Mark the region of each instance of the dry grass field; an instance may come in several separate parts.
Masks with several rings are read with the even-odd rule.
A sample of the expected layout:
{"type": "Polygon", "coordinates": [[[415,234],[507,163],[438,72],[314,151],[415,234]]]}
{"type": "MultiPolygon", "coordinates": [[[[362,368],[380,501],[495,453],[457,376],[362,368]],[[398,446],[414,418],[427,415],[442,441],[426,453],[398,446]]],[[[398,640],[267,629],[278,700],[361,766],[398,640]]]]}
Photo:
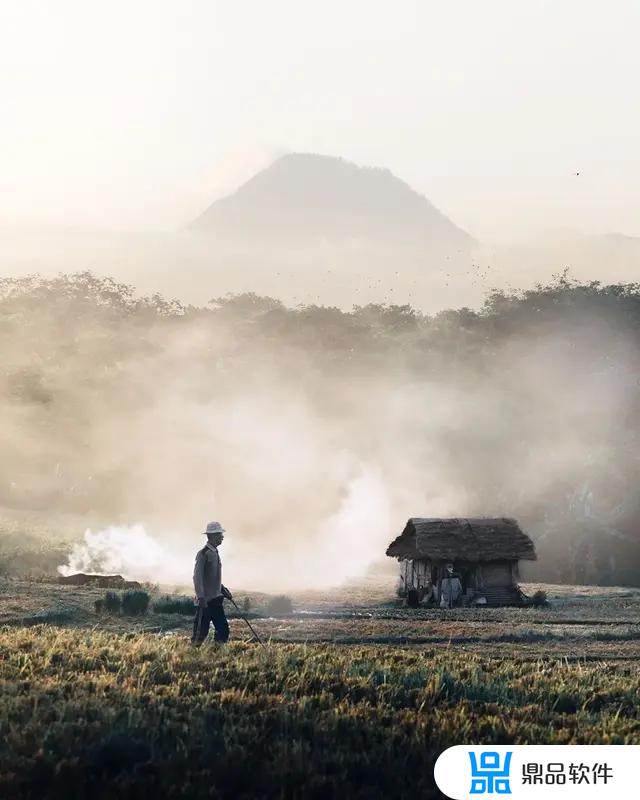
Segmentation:
{"type": "Polygon", "coordinates": [[[394,595],[391,577],[375,576],[333,591],[293,594],[293,614],[266,617],[266,596],[251,595],[251,622],[267,643],[268,653],[257,645],[242,620],[230,613],[232,643],[221,649],[211,641],[198,651],[189,647],[190,617],[149,612],[141,617],[95,615],[94,603],[105,591],[6,577],[0,581],[0,798],[203,797],[354,798],[439,797],[432,780],[433,762],[441,750],[455,743],[640,743],[640,591],[635,589],[546,586],[550,607],[539,609],[406,609],[394,595]]]}
{"type": "MultiPolygon", "coordinates": [[[[237,591],[236,600],[242,608],[245,596],[250,598],[250,618],[258,633],[274,645],[282,643],[356,645],[360,644],[457,649],[485,654],[498,652],[518,657],[559,656],[580,660],[605,657],[632,660],[640,657],[640,590],[631,588],[522,585],[529,595],[541,587],[548,593],[549,605],[545,607],[440,610],[436,608],[407,609],[394,594],[392,577],[377,574],[325,592],[309,591],[292,594],[293,614],[274,617],[266,613],[267,595],[237,591]]],[[[0,578],[0,626],[23,626],[51,624],[61,627],[96,628],[114,633],[143,632],[156,635],[184,637],[190,635],[191,619],[182,615],[149,613],[140,618],[95,615],[94,601],[105,594],[103,589],[57,585],[54,579],[36,579],[0,578]]],[[[252,636],[232,607],[228,606],[233,639],[248,640],[252,636]]],[[[152,598],[166,594],[166,587],[152,590],[152,598]]],[[[182,587],[182,592],[188,595],[188,587],[182,587]]]]}

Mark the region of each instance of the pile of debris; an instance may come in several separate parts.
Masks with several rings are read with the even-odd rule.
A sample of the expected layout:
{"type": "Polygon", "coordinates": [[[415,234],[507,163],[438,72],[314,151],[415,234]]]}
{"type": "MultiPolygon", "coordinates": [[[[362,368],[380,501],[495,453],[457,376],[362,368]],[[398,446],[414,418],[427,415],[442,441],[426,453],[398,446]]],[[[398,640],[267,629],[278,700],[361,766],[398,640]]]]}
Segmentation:
{"type": "Polygon", "coordinates": [[[136,581],[129,581],[125,579],[120,575],[105,575],[95,574],[77,573],[69,576],[58,576],[57,582],[64,585],[83,586],[93,586],[98,588],[119,589],[137,589],[141,588],[141,584],[136,581]]]}

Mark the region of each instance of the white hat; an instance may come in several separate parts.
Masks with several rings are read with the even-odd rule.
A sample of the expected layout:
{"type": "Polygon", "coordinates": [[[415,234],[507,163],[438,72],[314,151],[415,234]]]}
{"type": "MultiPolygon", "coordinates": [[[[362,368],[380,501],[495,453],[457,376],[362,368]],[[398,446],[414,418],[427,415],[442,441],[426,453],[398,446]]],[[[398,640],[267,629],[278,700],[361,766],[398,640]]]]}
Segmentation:
{"type": "Polygon", "coordinates": [[[209,523],[208,522],[206,529],[203,533],[206,534],[224,533],[225,529],[221,526],[220,522],[214,521],[209,523]]]}

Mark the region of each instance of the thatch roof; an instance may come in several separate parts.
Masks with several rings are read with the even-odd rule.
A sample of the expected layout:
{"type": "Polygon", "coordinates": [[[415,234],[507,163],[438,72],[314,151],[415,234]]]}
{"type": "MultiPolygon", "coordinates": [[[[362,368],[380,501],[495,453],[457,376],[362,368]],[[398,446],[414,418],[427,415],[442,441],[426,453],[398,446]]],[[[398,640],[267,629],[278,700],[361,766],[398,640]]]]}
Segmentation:
{"type": "Polygon", "coordinates": [[[452,561],[487,562],[499,560],[535,560],[536,556],[533,541],[521,530],[515,519],[503,518],[461,518],[449,519],[427,518],[411,518],[400,536],[391,543],[385,553],[389,556],[406,559],[419,559],[426,558],[437,561],[452,561]]]}

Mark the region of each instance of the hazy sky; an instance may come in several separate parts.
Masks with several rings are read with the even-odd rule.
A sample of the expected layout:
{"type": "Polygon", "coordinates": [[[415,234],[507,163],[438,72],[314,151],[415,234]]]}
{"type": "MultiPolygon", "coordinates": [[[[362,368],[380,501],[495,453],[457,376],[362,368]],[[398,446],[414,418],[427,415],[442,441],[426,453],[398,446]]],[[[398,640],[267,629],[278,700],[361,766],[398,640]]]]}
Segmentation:
{"type": "Polygon", "coordinates": [[[0,0],[0,222],[128,227],[179,226],[278,153],[294,150],[340,155],[361,164],[388,166],[477,237],[511,236],[541,226],[574,227],[585,232],[617,231],[640,236],[640,80],[640,2],[634,0],[415,0],[301,2],[297,0],[0,0]]]}

